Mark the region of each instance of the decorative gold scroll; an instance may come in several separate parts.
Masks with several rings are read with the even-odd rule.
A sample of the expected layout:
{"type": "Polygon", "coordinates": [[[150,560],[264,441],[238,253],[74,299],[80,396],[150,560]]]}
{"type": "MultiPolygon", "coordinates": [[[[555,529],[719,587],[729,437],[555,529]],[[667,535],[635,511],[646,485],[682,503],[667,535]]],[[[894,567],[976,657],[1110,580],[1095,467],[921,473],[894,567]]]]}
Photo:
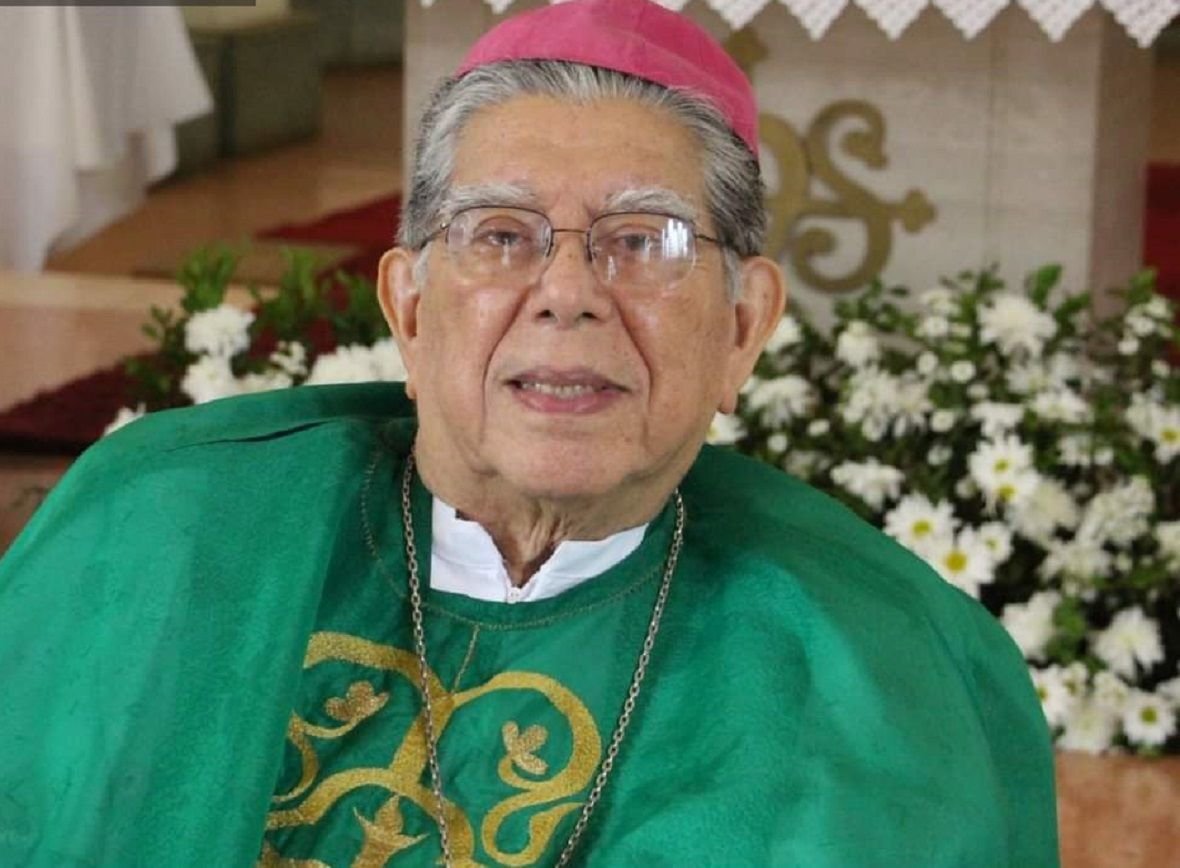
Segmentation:
{"type": "MultiPolygon", "coordinates": [[[[898,221],[909,234],[917,233],[936,218],[936,210],[922,191],[913,188],[898,202],[885,201],[846,175],[833,157],[835,148],[871,169],[880,170],[888,164],[885,152],[886,125],[881,110],[864,100],[840,100],[823,107],[802,137],[787,120],[767,112],[759,115],[759,136],[777,171],[778,184],[767,196],[769,219],[766,254],[776,259],[788,258],[799,278],[817,290],[840,293],[864,286],[887,266],[893,246],[893,223],[898,221]],[[830,229],[807,224],[814,222],[857,222],[864,226],[865,247],[858,263],[846,273],[833,275],[821,272],[814,261],[837,250],[837,234],[830,229]]],[[[769,53],[751,27],[741,29],[728,39],[725,46],[749,77],[769,53]]]]}

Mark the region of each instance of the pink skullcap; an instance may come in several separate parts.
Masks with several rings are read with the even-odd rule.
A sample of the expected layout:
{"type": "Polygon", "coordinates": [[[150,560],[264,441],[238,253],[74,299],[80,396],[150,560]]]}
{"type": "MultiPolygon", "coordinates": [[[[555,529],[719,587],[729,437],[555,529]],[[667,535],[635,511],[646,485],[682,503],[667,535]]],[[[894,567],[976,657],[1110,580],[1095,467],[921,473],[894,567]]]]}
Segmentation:
{"type": "Polygon", "coordinates": [[[515,60],[561,60],[624,72],[668,87],[688,90],[711,101],[754,155],[758,154],[757,109],[751,85],[737,64],[707,32],[686,17],[646,0],[570,0],[510,17],[480,38],[468,53],[457,71],[457,76],[492,63],[515,60]]]}

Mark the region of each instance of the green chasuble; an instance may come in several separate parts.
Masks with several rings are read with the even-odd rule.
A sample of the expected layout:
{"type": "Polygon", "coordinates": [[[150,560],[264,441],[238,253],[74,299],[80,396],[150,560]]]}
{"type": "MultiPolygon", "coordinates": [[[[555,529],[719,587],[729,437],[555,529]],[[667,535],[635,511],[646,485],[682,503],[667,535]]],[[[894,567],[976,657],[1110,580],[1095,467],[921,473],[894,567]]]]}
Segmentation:
{"type": "MultiPolygon", "coordinates": [[[[424,748],[417,663],[411,639],[399,491],[416,423],[401,387],[376,384],[289,390],[149,416],[92,448],[54,491],[0,566],[0,866],[184,867],[436,866],[441,854],[424,748]]],[[[1052,866],[1057,864],[1053,768],[1047,730],[1021,656],[993,618],[900,547],[815,490],[730,451],[705,448],[681,487],[686,508],[685,544],[632,725],[575,861],[587,866],[1052,866]]],[[[448,827],[457,865],[553,865],[591,786],[625,698],[657,592],[675,518],[670,506],[652,522],[641,546],[609,571],[551,600],[510,605],[426,590],[425,624],[448,827]]],[[[431,498],[416,482],[413,509],[424,585],[428,583],[431,498]]]]}

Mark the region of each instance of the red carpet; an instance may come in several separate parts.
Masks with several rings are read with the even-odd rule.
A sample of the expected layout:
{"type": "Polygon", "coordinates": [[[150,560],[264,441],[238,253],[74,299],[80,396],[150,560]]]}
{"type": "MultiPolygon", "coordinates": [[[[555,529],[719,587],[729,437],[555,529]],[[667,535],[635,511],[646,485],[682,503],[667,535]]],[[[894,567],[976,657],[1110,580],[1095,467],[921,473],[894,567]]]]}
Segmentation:
{"type": "Polygon", "coordinates": [[[361,247],[361,251],[338,266],[342,270],[367,277],[375,282],[381,255],[393,245],[396,233],[400,208],[400,197],[390,196],[350,209],[335,212],[315,221],[301,224],[288,224],[258,233],[257,238],[297,242],[301,241],[349,245],[361,247]]]}
{"type": "MultiPolygon", "coordinates": [[[[0,450],[77,454],[94,441],[121,406],[129,404],[128,383],[119,365],[68,383],[53,391],[36,396],[0,414],[0,450]]],[[[339,267],[375,280],[380,256],[393,243],[400,201],[394,195],[306,223],[285,225],[259,233],[258,238],[356,245],[362,250],[339,267]]],[[[1143,261],[1157,269],[1160,290],[1180,302],[1180,165],[1154,165],[1149,168],[1143,261]]],[[[1053,258],[1050,250],[1044,259],[1053,258]]]]}

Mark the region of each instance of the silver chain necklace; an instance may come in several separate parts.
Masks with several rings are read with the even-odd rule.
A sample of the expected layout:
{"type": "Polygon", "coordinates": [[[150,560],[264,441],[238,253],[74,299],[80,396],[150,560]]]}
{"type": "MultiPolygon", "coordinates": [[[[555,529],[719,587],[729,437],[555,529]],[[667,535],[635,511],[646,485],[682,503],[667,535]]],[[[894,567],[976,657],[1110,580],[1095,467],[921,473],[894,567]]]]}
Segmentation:
{"type": "MultiPolygon", "coordinates": [[[[655,642],[674,572],[683,543],[685,508],[680,493],[677,489],[673,495],[676,512],[675,524],[660,588],[652,612],[649,624],[622,710],[593,786],[583,805],[576,823],[556,863],[557,868],[568,865],[576,847],[605,788],[631,720],[655,642]]],[[[453,863],[444,809],[445,805],[438,759],[438,748],[429,685],[418,562],[412,522],[411,493],[414,470],[414,457],[412,451],[407,459],[402,482],[401,503],[410,596],[413,636],[420,677],[420,689],[423,699],[424,732],[433,793],[436,803],[439,834],[446,868],[451,868],[453,863]]]]}

